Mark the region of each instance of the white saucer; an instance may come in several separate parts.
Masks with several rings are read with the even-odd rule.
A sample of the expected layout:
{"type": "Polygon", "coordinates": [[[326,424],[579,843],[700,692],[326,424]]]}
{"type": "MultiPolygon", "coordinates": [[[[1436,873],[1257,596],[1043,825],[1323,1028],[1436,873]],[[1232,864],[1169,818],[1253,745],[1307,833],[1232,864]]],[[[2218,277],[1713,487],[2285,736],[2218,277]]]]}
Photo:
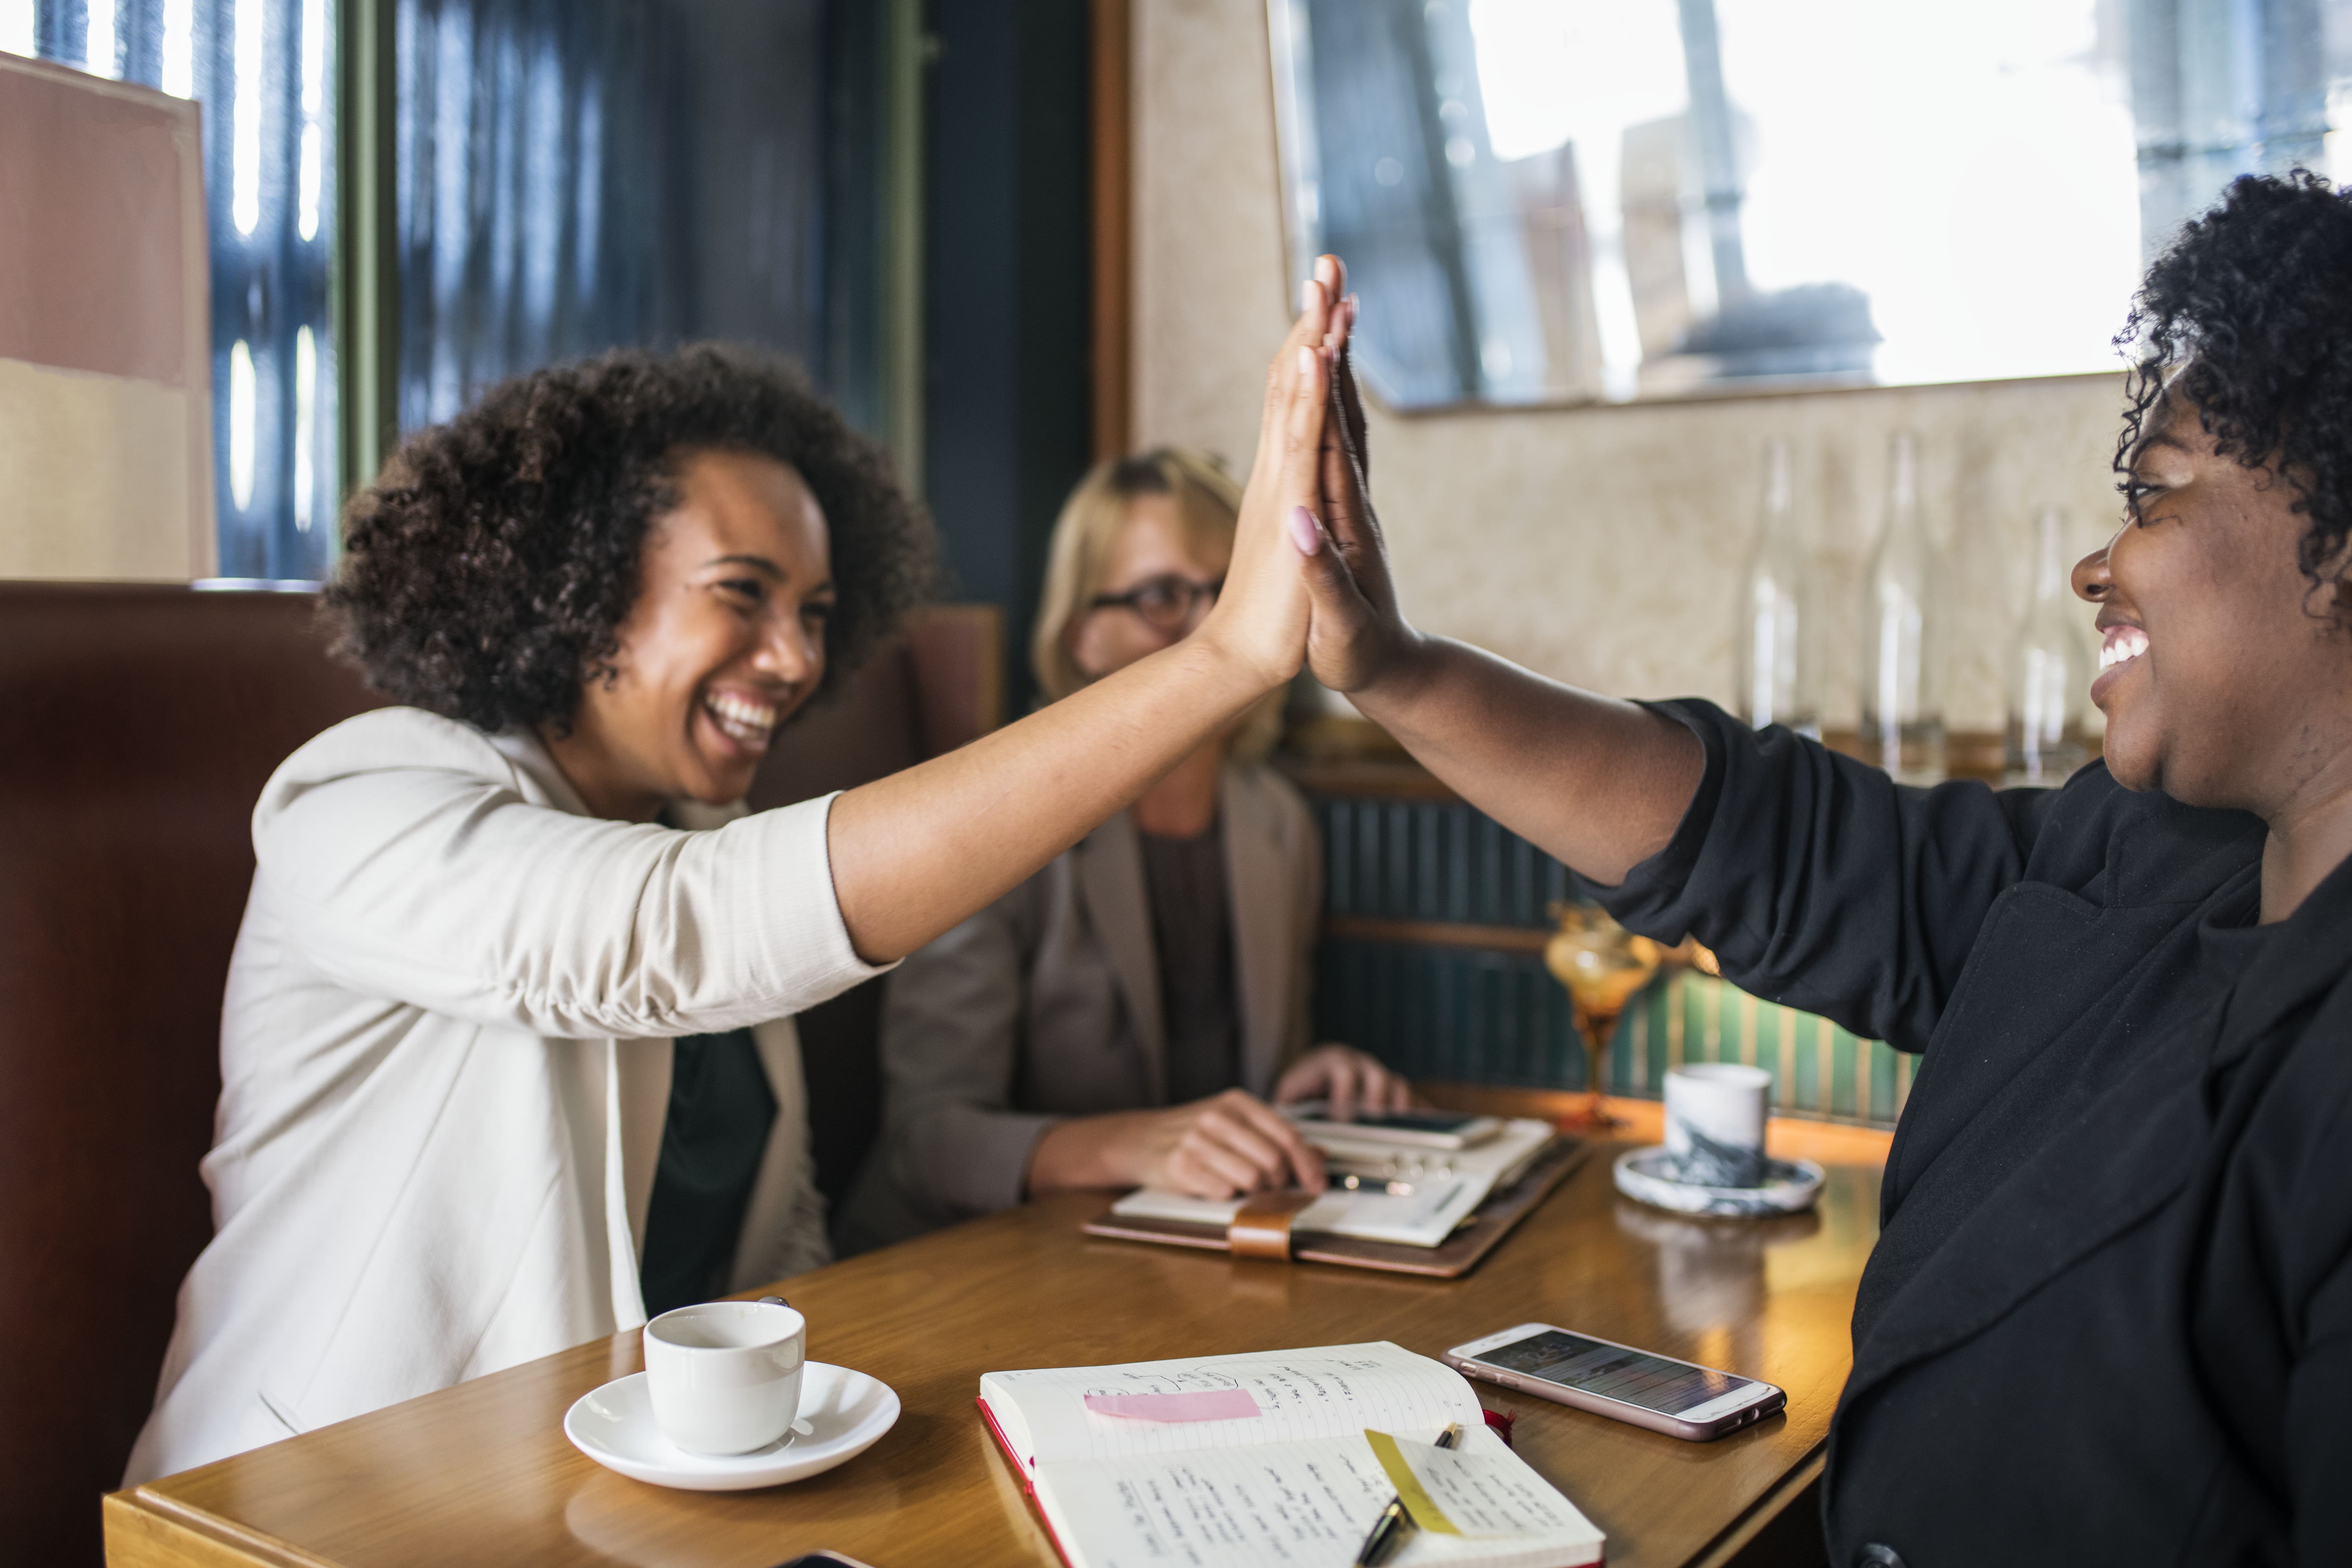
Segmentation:
{"type": "Polygon", "coordinates": [[[1613,1163],[1615,1187],[1625,1195],[1659,1207],[1691,1215],[1748,1217],[1796,1213],[1812,1205],[1825,1179],[1822,1166],[1809,1161],[1767,1160],[1764,1184],[1755,1187],[1713,1187],[1675,1180],[1662,1145],[1625,1152],[1613,1163]]]}
{"type": "Polygon", "coordinates": [[[646,1374],[640,1372],[607,1384],[576,1400],[564,1417],[564,1435],[586,1456],[615,1472],[653,1484],[694,1490],[732,1490],[771,1486],[800,1479],[833,1468],[862,1453],[892,1427],[900,1414],[900,1400],[887,1385],[862,1373],[813,1361],[806,1362],[796,1424],[811,1428],[750,1454],[706,1457],[680,1450],[658,1431],[653,1417],[646,1374]]]}

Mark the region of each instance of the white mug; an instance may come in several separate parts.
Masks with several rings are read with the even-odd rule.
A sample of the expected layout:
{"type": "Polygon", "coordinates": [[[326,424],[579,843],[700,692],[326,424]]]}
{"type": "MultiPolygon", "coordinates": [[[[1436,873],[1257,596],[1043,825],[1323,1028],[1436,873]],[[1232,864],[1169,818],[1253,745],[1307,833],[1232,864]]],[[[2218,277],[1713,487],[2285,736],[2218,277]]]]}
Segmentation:
{"type": "Polygon", "coordinates": [[[1765,1163],[1763,1151],[1767,1100],[1772,1076],[1763,1068],[1730,1063],[1698,1063],[1670,1069],[1664,1081],[1665,1149],[1680,1180],[1701,1186],[1753,1187],[1761,1184],[1765,1163]]]}
{"type": "Polygon", "coordinates": [[[799,1311],[778,1302],[715,1301],[675,1309],[654,1319],[643,1331],[643,1347],[653,1413],[659,1429],[677,1447],[698,1455],[744,1454],[772,1445],[790,1430],[796,1414],[805,1358],[805,1320],[799,1311]]]}

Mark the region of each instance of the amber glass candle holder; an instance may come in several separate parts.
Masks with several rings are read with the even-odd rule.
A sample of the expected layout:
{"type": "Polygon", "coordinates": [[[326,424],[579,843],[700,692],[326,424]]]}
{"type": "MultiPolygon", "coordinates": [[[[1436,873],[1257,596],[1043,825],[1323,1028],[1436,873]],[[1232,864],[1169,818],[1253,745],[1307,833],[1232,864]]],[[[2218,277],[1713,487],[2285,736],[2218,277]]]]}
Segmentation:
{"type": "Polygon", "coordinates": [[[1569,990],[1573,1021],[1585,1051],[1588,1096],[1584,1110],[1571,1123],[1587,1131],[1604,1131],[1622,1124],[1605,1110],[1604,1055],[1626,1005],[1647,984],[1659,967],[1663,951],[1657,942],[1625,930],[1596,905],[1581,901],[1552,904],[1550,910],[1557,926],[1545,949],[1546,967],[1569,990]]]}

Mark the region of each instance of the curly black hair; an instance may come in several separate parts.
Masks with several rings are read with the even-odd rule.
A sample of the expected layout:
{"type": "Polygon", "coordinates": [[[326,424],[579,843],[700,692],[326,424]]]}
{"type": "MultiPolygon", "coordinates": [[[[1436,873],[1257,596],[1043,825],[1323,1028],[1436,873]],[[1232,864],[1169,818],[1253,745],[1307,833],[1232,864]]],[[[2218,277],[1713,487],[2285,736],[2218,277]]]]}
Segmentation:
{"type": "Polygon", "coordinates": [[[2314,585],[2352,532],[2352,191],[2337,192],[2318,175],[2298,168],[2284,177],[2247,175],[2231,182],[2220,206],[2189,223],[2152,267],[2117,343],[2131,363],[2127,407],[2114,464],[2128,489],[2128,467],[2154,410],[2178,397],[2193,405],[2221,454],[2284,479],[2294,494],[2293,510],[2310,520],[2299,544],[2299,564],[2314,585]]]}
{"type": "Polygon", "coordinates": [[[826,623],[826,667],[820,692],[833,687],[935,585],[937,542],[928,515],[895,485],[883,450],[854,431],[785,361],[743,346],[697,343],[670,353],[621,349],[592,360],[532,372],[499,384],[453,420],[413,434],[344,511],[344,554],[322,601],[338,651],[385,695],[493,732],[543,724],[567,730],[587,681],[610,679],[619,628],[638,596],[644,541],[654,521],[677,504],[676,465],[684,451],[722,449],[769,454],[796,469],[826,517],[837,604],[826,623]]]}

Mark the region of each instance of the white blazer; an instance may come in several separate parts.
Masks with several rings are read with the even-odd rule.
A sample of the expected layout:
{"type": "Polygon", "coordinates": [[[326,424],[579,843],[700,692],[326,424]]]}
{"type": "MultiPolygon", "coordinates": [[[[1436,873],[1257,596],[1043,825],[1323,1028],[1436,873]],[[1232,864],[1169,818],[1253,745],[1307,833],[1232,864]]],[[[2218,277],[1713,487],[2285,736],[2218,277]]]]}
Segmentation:
{"type": "Polygon", "coordinates": [[[130,1459],[126,1485],[185,1468],[643,1323],[636,1261],[667,1109],[672,1037],[751,1026],[779,1107],[736,1256],[737,1289],[818,1266],[829,1258],[807,1150],[806,1111],[793,1014],[880,972],[855,953],[834,895],[825,836],[831,796],[759,815],[699,811],[688,831],[593,818],[531,736],[493,736],[415,709],[390,708],[336,725],[292,754],[267,784],[253,819],[257,867],[226,984],[215,1143],[200,1169],[213,1196],[216,1233],[183,1283],[155,1408],[130,1459]]]}

